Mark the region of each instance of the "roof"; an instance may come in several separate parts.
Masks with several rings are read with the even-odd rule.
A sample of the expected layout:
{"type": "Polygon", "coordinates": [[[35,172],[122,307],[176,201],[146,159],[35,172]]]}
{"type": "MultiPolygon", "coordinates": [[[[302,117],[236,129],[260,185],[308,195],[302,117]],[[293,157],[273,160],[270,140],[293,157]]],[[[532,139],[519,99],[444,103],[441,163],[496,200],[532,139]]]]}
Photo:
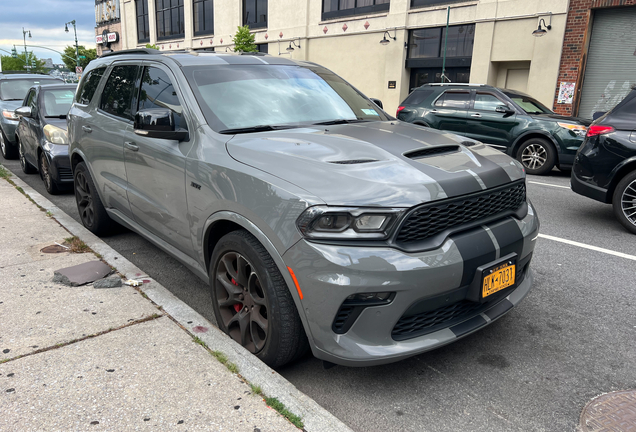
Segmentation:
{"type": "Polygon", "coordinates": [[[10,74],[6,72],[0,72],[0,79],[12,79],[37,78],[42,78],[57,79],[63,81],[59,78],[57,78],[50,75],[42,74],[28,74],[22,73],[14,74],[10,74]]]}

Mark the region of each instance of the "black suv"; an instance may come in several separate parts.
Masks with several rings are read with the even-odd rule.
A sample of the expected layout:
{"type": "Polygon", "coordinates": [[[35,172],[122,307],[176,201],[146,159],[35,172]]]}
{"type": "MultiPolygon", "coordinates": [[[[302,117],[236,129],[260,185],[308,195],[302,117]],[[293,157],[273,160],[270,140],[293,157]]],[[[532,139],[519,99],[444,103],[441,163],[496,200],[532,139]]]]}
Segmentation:
{"type": "Polygon", "coordinates": [[[530,96],[515,90],[502,89],[486,85],[455,84],[427,84],[414,90],[398,107],[397,114],[398,119],[420,125],[451,132],[484,142],[514,157],[522,163],[529,174],[539,175],[548,173],[555,165],[562,170],[571,168],[577,150],[582,143],[591,120],[558,115],[530,96]]]}
{"type": "Polygon", "coordinates": [[[636,235],[636,89],[632,89],[625,99],[610,111],[592,123],[588,131],[585,141],[577,153],[574,163],[571,179],[571,187],[573,191],[604,203],[612,203],[616,218],[630,231],[636,235]]]}

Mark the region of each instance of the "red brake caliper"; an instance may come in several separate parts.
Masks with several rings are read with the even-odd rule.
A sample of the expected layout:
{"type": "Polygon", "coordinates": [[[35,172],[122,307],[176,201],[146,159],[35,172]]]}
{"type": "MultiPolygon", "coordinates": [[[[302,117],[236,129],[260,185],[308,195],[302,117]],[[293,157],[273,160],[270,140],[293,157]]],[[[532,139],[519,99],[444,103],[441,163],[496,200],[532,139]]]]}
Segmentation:
{"type": "MultiPolygon", "coordinates": [[[[242,309],[243,305],[239,303],[235,303],[237,304],[234,304],[234,308],[237,313],[242,309]]],[[[238,286],[238,283],[234,280],[236,279],[232,278],[231,281],[233,285],[238,286]]]]}

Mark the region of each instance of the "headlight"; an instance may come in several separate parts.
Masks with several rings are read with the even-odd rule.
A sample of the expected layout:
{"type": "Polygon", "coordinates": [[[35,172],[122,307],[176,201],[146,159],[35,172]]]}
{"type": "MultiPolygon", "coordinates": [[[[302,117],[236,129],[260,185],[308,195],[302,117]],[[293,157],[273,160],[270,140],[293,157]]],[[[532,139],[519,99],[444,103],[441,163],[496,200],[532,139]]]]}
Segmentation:
{"type": "Polygon", "coordinates": [[[46,139],[50,142],[54,144],[68,144],[67,132],[64,130],[55,126],[49,124],[44,127],[43,131],[46,139]]]}
{"type": "Polygon", "coordinates": [[[561,127],[569,130],[579,137],[585,137],[588,128],[582,125],[578,125],[569,123],[564,123],[560,122],[557,124],[561,127]]]}
{"type": "Polygon", "coordinates": [[[297,226],[304,236],[313,239],[385,239],[404,210],[400,209],[375,209],[314,206],[305,210],[297,220],[297,226]]]}
{"type": "Polygon", "coordinates": [[[3,109],[2,112],[3,117],[12,120],[19,120],[19,118],[15,113],[13,110],[3,109]]]}

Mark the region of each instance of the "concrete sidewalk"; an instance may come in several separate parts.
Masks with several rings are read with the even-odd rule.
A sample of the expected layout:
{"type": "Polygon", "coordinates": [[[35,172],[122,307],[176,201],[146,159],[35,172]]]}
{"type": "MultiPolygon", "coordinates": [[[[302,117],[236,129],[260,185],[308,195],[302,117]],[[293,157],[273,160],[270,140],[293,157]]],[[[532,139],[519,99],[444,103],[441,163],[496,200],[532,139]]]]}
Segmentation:
{"type": "Polygon", "coordinates": [[[50,254],[40,252],[43,247],[62,242],[72,235],[7,181],[0,179],[0,413],[0,430],[117,430],[291,431],[300,430],[263,401],[241,375],[232,372],[211,354],[212,346],[205,347],[161,308],[148,299],[142,291],[127,286],[97,290],[91,284],[73,287],[52,282],[54,270],[99,259],[94,253],[73,254],[69,252],[50,254]]]}

